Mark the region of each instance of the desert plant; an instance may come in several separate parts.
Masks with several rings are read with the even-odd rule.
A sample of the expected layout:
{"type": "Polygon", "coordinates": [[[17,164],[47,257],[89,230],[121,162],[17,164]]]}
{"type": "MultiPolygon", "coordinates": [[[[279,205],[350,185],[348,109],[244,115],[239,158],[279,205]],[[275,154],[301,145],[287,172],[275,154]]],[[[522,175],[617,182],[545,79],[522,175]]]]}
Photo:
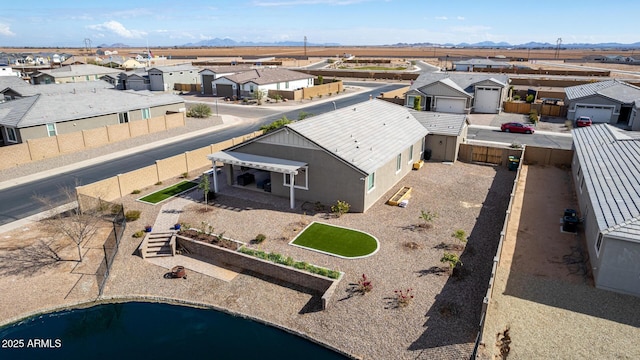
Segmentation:
{"type": "Polygon", "coordinates": [[[191,107],[187,113],[187,117],[198,118],[207,118],[212,115],[210,114],[212,113],[211,109],[208,105],[204,104],[197,104],[192,107],[191,107]]]}
{"type": "Polygon", "coordinates": [[[539,121],[539,117],[537,112],[536,110],[532,110],[529,114],[529,121],[534,124],[535,124],[539,121]]]}
{"type": "Polygon", "coordinates": [[[189,173],[187,172],[183,172],[181,175],[182,178],[187,178],[189,177],[189,173]]]}
{"type": "Polygon", "coordinates": [[[451,236],[453,237],[464,243],[468,242],[467,241],[467,239],[465,231],[461,229],[457,229],[451,236]]]}
{"type": "Polygon", "coordinates": [[[273,122],[269,124],[263,125],[259,129],[263,131],[266,133],[276,130],[292,122],[293,121],[289,120],[286,116],[281,117],[283,118],[278,119],[273,122]]]}
{"type": "Polygon", "coordinates": [[[372,281],[368,279],[365,274],[362,274],[361,278],[358,280],[356,290],[363,295],[369,292],[373,289],[372,281]]]}
{"type": "Polygon", "coordinates": [[[519,101],[521,100],[521,96],[517,94],[513,96],[513,100],[515,101],[519,101]]]}
{"type": "Polygon", "coordinates": [[[437,213],[434,212],[421,210],[421,213],[419,217],[421,219],[425,221],[419,226],[422,227],[427,228],[431,228],[433,220],[438,217],[437,213]]]}
{"type": "Polygon", "coordinates": [[[154,184],[156,185],[161,185],[164,183],[161,181],[159,181],[154,184]]]}
{"type": "Polygon", "coordinates": [[[113,204],[110,209],[111,213],[112,214],[114,215],[120,213],[123,209],[123,205],[121,204],[113,204]]]}
{"type": "Polygon", "coordinates": [[[445,252],[440,260],[443,263],[448,263],[449,267],[450,273],[453,273],[453,270],[457,265],[462,264],[457,254],[449,253],[445,252]]]}
{"type": "Polygon", "coordinates": [[[138,230],[140,231],[136,231],[132,236],[132,237],[137,238],[143,237],[144,235],[144,231],[142,230],[138,230]]]}
{"type": "Polygon", "coordinates": [[[257,105],[262,105],[262,99],[263,99],[265,95],[265,91],[260,89],[257,89],[253,94],[253,98],[257,101],[257,105]]]}
{"type": "Polygon", "coordinates": [[[318,84],[321,85],[324,83],[324,80],[322,75],[318,75],[317,80],[318,84]]]}
{"type": "Polygon", "coordinates": [[[133,194],[140,194],[141,192],[141,190],[137,189],[134,190],[130,193],[133,194]]]}
{"type": "Polygon", "coordinates": [[[277,104],[281,99],[282,101],[282,96],[280,94],[276,94],[275,96],[274,94],[274,99],[277,104]]]}
{"type": "Polygon", "coordinates": [[[338,200],[335,205],[332,205],[331,208],[332,213],[337,216],[335,217],[340,217],[345,213],[349,212],[350,208],[350,204],[349,204],[345,201],[338,200]]]}
{"type": "Polygon", "coordinates": [[[260,243],[264,242],[265,239],[266,241],[266,237],[265,235],[260,233],[260,234],[257,235],[254,240],[256,243],[260,243]]]}
{"type": "Polygon", "coordinates": [[[412,293],[413,289],[409,288],[410,289],[402,290],[395,290],[394,293],[396,297],[395,299],[398,307],[405,307],[410,304],[414,297],[412,293]]]}
{"type": "Polygon", "coordinates": [[[314,116],[313,114],[304,111],[300,111],[298,115],[298,120],[304,120],[306,118],[314,116]]]}
{"type": "Polygon", "coordinates": [[[525,99],[526,102],[529,103],[533,103],[534,99],[534,95],[532,94],[528,94],[525,99]]]}
{"type": "Polygon", "coordinates": [[[414,98],[413,109],[418,111],[421,110],[421,97],[416,97],[414,98]]]}
{"type": "Polygon", "coordinates": [[[125,213],[125,219],[128,223],[129,222],[135,221],[139,219],[141,214],[141,211],[137,210],[130,210],[125,213]]]}
{"type": "Polygon", "coordinates": [[[208,197],[210,190],[210,183],[209,178],[207,174],[203,174],[201,177],[201,180],[199,184],[198,183],[198,188],[202,190],[203,192],[205,207],[208,205],[208,197]]]}

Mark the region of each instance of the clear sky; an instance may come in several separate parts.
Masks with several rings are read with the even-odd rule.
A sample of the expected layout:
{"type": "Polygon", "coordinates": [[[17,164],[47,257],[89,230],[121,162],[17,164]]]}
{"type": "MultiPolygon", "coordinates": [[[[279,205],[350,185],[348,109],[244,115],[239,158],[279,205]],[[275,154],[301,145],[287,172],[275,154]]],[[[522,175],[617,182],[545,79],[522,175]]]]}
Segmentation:
{"type": "Polygon", "coordinates": [[[310,43],[338,43],[342,45],[380,45],[400,43],[452,43],[489,41],[519,44],[531,41],[555,43],[559,37],[565,43],[595,43],[608,42],[631,43],[640,42],[640,0],[581,0],[530,1],[474,0],[274,0],[207,0],[170,1],[158,0],[47,0],[19,1],[13,0],[2,4],[0,8],[0,46],[42,46],[83,47],[85,38],[91,39],[93,45],[123,43],[132,46],[158,46],[181,45],[214,38],[228,38],[238,41],[267,42],[290,41],[303,41],[305,35],[310,43]]]}

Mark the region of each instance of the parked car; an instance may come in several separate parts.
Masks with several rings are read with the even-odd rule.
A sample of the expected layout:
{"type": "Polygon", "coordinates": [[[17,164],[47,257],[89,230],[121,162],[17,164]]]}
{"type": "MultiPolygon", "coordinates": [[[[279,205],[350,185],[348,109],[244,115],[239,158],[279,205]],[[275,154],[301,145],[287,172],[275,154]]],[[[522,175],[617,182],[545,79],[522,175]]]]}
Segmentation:
{"type": "Polygon", "coordinates": [[[505,132],[524,133],[528,134],[532,134],[536,131],[535,130],[532,126],[525,124],[517,122],[511,122],[507,123],[503,123],[501,126],[501,131],[505,132]]]}
{"type": "Polygon", "coordinates": [[[592,124],[592,120],[590,117],[586,116],[581,116],[576,119],[576,127],[580,127],[591,126],[592,124]]]}

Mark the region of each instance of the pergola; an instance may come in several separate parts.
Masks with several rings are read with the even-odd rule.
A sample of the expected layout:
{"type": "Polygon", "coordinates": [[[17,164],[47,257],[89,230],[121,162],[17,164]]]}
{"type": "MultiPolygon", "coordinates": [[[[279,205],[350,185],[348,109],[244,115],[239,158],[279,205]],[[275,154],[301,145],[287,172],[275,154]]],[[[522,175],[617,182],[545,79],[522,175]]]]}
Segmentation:
{"type": "MultiPolygon", "coordinates": [[[[295,176],[300,168],[307,166],[307,163],[285,159],[256,155],[233,151],[221,151],[207,156],[212,161],[214,170],[216,161],[226,164],[241,166],[274,172],[290,175],[290,206],[292,210],[295,206],[295,195],[294,190],[295,176]]],[[[218,182],[214,172],[213,180],[214,184],[214,191],[218,193],[218,182]]]]}

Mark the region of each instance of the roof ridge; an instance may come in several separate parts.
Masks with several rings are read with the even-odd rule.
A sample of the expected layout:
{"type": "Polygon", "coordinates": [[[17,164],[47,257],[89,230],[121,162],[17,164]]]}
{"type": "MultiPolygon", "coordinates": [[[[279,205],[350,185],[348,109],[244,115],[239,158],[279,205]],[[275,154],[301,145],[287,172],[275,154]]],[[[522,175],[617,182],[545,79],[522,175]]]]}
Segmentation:
{"type": "Polygon", "coordinates": [[[24,111],[19,121],[16,122],[16,128],[19,128],[19,126],[22,121],[29,113],[34,107],[35,103],[39,100],[42,94],[39,93],[31,96],[23,97],[24,100],[25,98],[25,102],[33,97],[34,99],[31,103],[26,111],[24,111]]]}

